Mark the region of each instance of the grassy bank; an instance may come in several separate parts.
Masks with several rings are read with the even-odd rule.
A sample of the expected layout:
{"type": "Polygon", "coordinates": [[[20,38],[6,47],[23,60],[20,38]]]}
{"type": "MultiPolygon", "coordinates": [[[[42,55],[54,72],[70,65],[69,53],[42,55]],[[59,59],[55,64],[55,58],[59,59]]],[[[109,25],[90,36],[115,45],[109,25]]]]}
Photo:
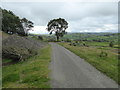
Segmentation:
{"type": "Polygon", "coordinates": [[[49,72],[48,66],[49,66],[50,59],[51,55],[50,56],[51,48],[50,46],[47,46],[45,47],[40,50],[38,55],[34,56],[23,62],[20,62],[16,64],[3,67],[3,83],[2,81],[3,85],[3,88],[50,88],[49,81],[50,80],[48,76],[49,72]]]}
{"type": "Polygon", "coordinates": [[[58,43],[68,49],[77,55],[84,59],[96,68],[107,75],[108,76],[120,84],[120,81],[118,81],[118,54],[114,52],[112,52],[112,49],[106,49],[98,47],[92,47],[94,46],[90,47],[92,46],[87,47],[83,46],[70,46],[69,43],[58,43]],[[107,56],[103,57],[100,57],[101,52],[103,52],[107,53],[107,56]]]}

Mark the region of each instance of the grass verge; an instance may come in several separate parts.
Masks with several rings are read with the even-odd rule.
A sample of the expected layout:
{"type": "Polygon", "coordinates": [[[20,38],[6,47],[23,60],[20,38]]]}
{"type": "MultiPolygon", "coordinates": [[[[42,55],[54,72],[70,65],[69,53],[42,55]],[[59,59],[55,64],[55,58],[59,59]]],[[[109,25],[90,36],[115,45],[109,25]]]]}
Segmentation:
{"type": "Polygon", "coordinates": [[[58,43],[68,49],[77,55],[84,59],[96,68],[107,75],[108,76],[114,80],[118,83],[120,84],[120,81],[118,79],[118,73],[120,76],[120,73],[118,71],[118,56],[117,54],[112,52],[109,50],[99,48],[93,47],[84,47],[80,46],[82,47],[76,46],[71,46],[67,43],[58,43]],[[107,56],[105,57],[100,57],[101,50],[102,51],[107,53],[107,56]]]}
{"type": "Polygon", "coordinates": [[[10,59],[2,59],[2,63],[8,63],[13,61],[10,59]]]}
{"type": "Polygon", "coordinates": [[[5,88],[50,88],[50,86],[49,82],[50,78],[48,77],[49,71],[48,67],[50,62],[51,56],[50,51],[51,53],[51,47],[49,46],[47,46],[41,49],[40,50],[38,55],[34,56],[23,62],[20,62],[16,64],[3,67],[2,84],[3,84],[2,87],[5,88]]]}

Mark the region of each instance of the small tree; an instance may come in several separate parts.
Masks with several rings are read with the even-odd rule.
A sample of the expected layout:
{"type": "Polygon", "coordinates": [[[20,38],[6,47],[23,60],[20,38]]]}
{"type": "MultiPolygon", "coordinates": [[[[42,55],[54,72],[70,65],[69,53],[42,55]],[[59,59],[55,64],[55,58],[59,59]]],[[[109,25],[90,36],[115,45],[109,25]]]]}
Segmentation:
{"type": "Polygon", "coordinates": [[[39,40],[43,40],[43,37],[39,35],[38,38],[39,40]]]}
{"type": "Polygon", "coordinates": [[[113,42],[110,42],[109,45],[111,47],[115,46],[114,45],[113,42]]]}
{"type": "Polygon", "coordinates": [[[50,33],[51,35],[54,31],[57,39],[57,41],[59,41],[59,37],[64,37],[62,36],[67,33],[66,32],[65,30],[68,28],[68,24],[66,20],[61,18],[57,19],[50,20],[50,22],[48,22],[47,29],[50,33]]]}

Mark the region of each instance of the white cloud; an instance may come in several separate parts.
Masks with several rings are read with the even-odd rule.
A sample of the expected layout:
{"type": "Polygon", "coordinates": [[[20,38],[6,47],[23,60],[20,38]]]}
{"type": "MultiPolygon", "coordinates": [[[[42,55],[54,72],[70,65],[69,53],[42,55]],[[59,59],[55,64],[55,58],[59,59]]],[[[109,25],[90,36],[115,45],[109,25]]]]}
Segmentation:
{"type": "Polygon", "coordinates": [[[118,3],[116,2],[74,2],[71,1],[67,2],[25,2],[3,2],[2,4],[2,8],[7,8],[5,9],[11,10],[17,15],[21,17],[25,17],[34,22],[35,28],[34,26],[34,31],[30,31],[33,33],[39,33],[44,34],[42,33],[47,33],[47,31],[43,30],[44,28],[51,19],[57,18],[61,17],[66,19],[69,24],[69,28],[66,30],[69,32],[106,32],[115,32],[118,30],[116,25],[118,22],[118,3]],[[104,25],[108,25],[108,26],[106,26],[104,25]],[[109,25],[113,25],[111,26],[109,26],[109,25]]]}
{"type": "Polygon", "coordinates": [[[35,1],[31,0],[0,0],[3,2],[119,2],[119,0],[33,0],[35,1]]]}
{"type": "Polygon", "coordinates": [[[34,26],[33,30],[29,31],[29,33],[40,34],[48,34],[48,31],[46,30],[46,26],[34,26]]]}

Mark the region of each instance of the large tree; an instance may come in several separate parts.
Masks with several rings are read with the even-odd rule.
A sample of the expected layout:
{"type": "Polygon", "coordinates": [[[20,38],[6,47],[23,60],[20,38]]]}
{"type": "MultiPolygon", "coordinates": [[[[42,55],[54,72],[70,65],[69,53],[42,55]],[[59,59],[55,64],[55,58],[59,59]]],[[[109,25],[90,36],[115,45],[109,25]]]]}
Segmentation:
{"type": "Polygon", "coordinates": [[[50,33],[51,35],[54,31],[57,39],[57,41],[59,41],[59,37],[63,37],[63,35],[67,33],[66,32],[65,30],[68,28],[68,24],[66,20],[61,18],[57,18],[59,19],[54,19],[49,21],[47,27],[47,29],[50,33]]]}
{"type": "Polygon", "coordinates": [[[2,20],[2,31],[3,31],[9,34],[13,34],[16,33],[23,36],[27,35],[27,31],[28,33],[29,29],[30,31],[33,26],[33,23],[25,18],[21,19],[17,16],[11,11],[5,10],[7,9],[2,9],[0,8],[2,11],[2,17],[3,15],[2,20]]]}
{"type": "Polygon", "coordinates": [[[2,16],[2,31],[7,32],[5,33],[13,34],[18,32],[18,30],[24,31],[23,30],[23,29],[22,25],[20,21],[20,18],[13,13],[12,11],[8,11],[4,9],[2,11],[3,16],[2,14],[3,18],[2,16]]]}
{"type": "Polygon", "coordinates": [[[27,35],[29,30],[31,30],[34,26],[33,27],[33,22],[26,19],[27,18],[22,18],[24,19],[21,19],[21,22],[23,26],[25,34],[27,35]]]}

